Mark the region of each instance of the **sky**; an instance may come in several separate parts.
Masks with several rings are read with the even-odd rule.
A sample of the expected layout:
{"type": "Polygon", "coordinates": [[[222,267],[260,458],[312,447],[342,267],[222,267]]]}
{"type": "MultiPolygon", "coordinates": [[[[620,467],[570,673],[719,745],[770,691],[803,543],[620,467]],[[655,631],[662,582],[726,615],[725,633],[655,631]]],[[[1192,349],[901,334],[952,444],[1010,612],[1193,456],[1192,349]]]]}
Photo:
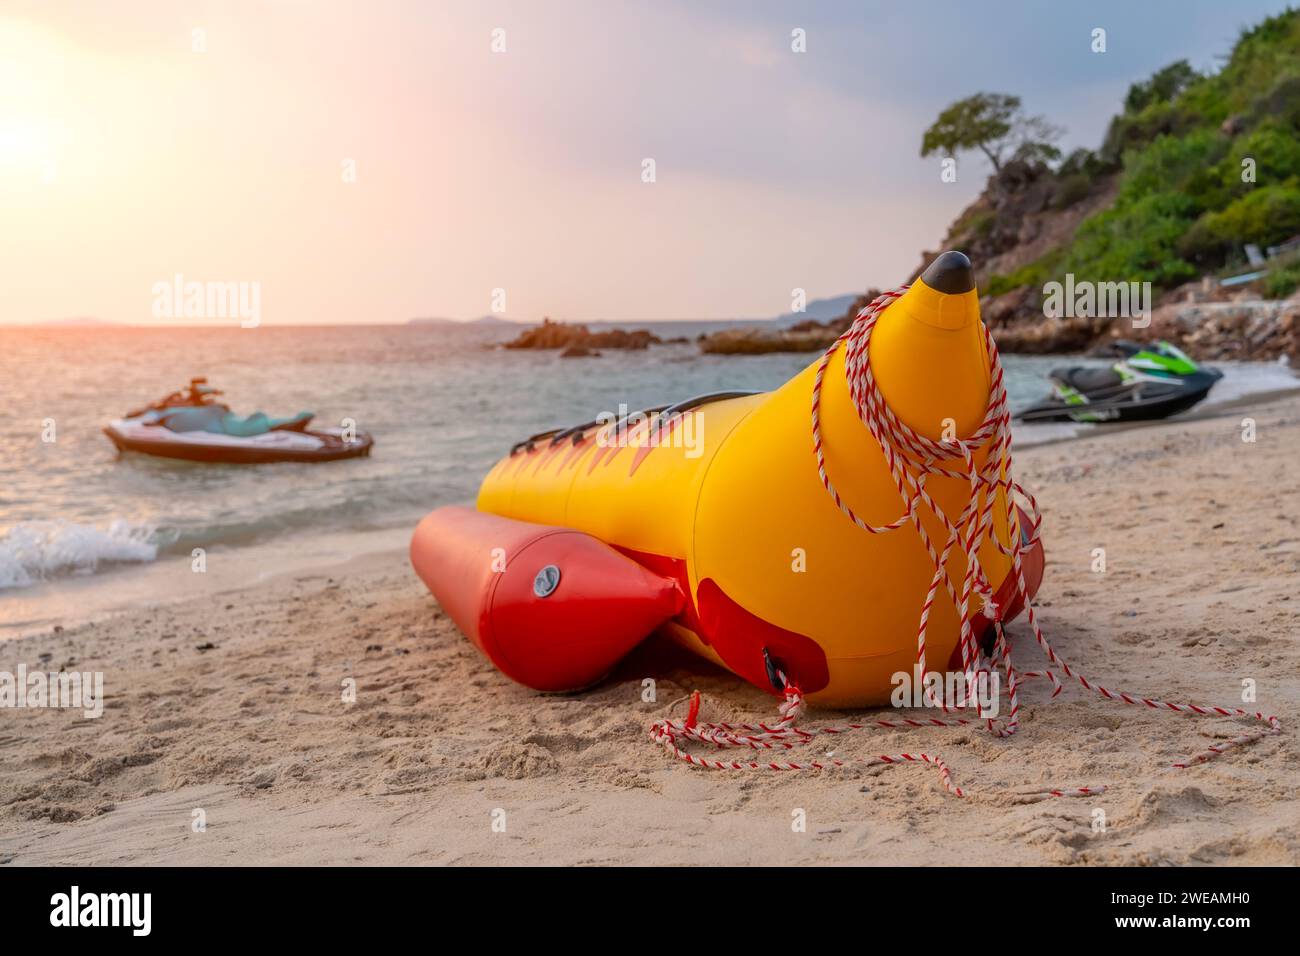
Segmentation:
{"type": "Polygon", "coordinates": [[[901,283],[981,188],[990,168],[976,153],[959,157],[957,183],[941,182],[939,159],[918,156],[922,132],[948,103],[979,91],[1011,93],[1067,131],[1063,145],[1096,147],[1129,85],[1179,57],[1212,69],[1244,28],[1286,7],[1284,0],[909,2],[485,2],[293,0],[0,0],[0,325],[89,317],[127,323],[175,323],[159,311],[160,283],[241,283],[257,290],[262,324],[393,323],[416,317],[472,318],[497,310],[522,321],[762,318],[790,311],[795,288],[813,299],[901,283]],[[1092,30],[1106,29],[1106,53],[1092,53],[1092,30]],[[804,30],[807,52],[792,51],[793,30],[804,30]]]}

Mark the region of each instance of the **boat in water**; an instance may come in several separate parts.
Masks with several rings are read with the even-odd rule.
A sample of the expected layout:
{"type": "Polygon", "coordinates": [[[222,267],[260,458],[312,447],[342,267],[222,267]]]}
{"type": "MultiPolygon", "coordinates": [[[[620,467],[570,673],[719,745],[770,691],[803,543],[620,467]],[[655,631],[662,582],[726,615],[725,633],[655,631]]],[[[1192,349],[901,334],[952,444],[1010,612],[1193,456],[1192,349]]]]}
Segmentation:
{"type": "Polygon", "coordinates": [[[213,463],[251,464],[275,462],[320,462],[368,456],[374,441],[368,433],[340,427],[310,427],[314,414],[303,411],[290,418],[274,419],[258,411],[246,417],[233,413],[229,407],[216,399],[223,393],[207,384],[206,378],[192,378],[189,386],[109,423],[103,431],[120,451],[141,453],[165,458],[213,463]]]}

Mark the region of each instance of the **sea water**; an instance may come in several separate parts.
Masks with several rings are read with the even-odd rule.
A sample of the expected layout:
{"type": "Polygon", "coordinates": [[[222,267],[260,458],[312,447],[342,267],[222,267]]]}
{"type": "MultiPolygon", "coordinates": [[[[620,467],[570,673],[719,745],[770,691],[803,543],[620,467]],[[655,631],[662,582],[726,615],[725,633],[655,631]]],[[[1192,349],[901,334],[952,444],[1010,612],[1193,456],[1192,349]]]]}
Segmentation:
{"type": "MultiPolygon", "coordinates": [[[[347,552],[348,534],[392,542],[434,506],[472,501],[482,475],[513,443],[532,433],[628,409],[646,408],[717,390],[776,388],[816,358],[812,355],[717,356],[701,354],[693,338],[720,323],[650,323],[657,335],[689,340],[638,351],[606,351],[598,357],[564,359],[556,352],[500,349],[517,328],[443,325],[225,328],[0,328],[0,598],[0,627],[6,622],[6,602],[23,589],[192,554],[196,548],[228,554],[272,544],[288,555],[313,536],[334,542],[330,553],[347,552]],[[100,429],[108,422],[203,375],[236,412],[286,416],[311,409],[320,425],[338,425],[350,418],[376,438],[372,457],[324,464],[212,465],[119,454],[100,429]]],[[[1007,356],[1005,362],[1013,408],[1042,399],[1049,388],[1044,374],[1063,358],[1007,356]]],[[[1273,366],[1232,366],[1213,397],[1296,384],[1289,371],[1273,366]]],[[[1040,426],[1016,433],[1021,443],[1060,436],[1061,430],[1040,426]]]]}

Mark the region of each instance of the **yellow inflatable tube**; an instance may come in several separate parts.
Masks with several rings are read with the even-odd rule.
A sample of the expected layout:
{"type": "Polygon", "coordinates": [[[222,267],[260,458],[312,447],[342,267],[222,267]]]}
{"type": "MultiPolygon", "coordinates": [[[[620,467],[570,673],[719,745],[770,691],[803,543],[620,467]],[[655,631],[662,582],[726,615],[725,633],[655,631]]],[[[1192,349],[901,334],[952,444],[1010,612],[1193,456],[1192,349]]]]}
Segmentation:
{"type": "MultiPolygon", "coordinates": [[[[684,411],[670,435],[647,424],[587,425],[530,441],[499,461],[482,482],[477,509],[510,518],[585,531],[656,571],[676,577],[688,598],[685,610],[665,627],[674,640],[760,686],[770,686],[773,662],[803,689],[812,703],[839,708],[886,703],[896,672],[911,673],[916,662],[918,618],[935,569],[917,533],[909,525],[887,534],[868,534],[845,518],[819,477],[811,433],[810,413],[816,361],[775,392],[706,401],[684,411]]],[[[966,437],[980,425],[990,400],[990,366],[970,263],[961,253],[946,253],[879,316],[870,344],[871,368],[889,406],[911,429],[930,438],[966,437]]],[[[844,500],[868,523],[883,526],[901,515],[903,503],[880,448],[860,419],[849,394],[841,348],[828,365],[822,394],[821,421],[827,469],[844,500]]],[[[959,638],[959,621],[950,601],[939,600],[930,615],[926,660],[930,670],[947,671],[959,638]]],[[[970,485],[963,479],[933,476],[925,487],[953,523],[970,499],[970,485]]],[[[987,541],[977,556],[989,584],[1007,601],[1009,559],[987,541]]],[[[993,512],[995,538],[1009,542],[1007,503],[999,493],[993,512]]],[[[937,516],[922,516],[932,540],[941,545],[946,534],[937,516]]],[[[963,579],[965,558],[955,547],[947,565],[954,581],[963,579]]]]}

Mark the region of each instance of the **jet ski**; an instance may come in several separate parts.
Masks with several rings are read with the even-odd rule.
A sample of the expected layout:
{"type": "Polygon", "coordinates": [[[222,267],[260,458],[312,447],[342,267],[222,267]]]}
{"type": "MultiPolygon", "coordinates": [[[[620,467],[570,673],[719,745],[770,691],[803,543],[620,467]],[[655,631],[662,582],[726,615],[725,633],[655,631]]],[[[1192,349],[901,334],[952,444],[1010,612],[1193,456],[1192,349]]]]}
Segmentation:
{"type": "Polygon", "coordinates": [[[1056,422],[1117,422],[1161,419],[1189,409],[1201,401],[1222,376],[1220,371],[1201,367],[1178,348],[1163,340],[1151,346],[1120,340],[1104,346],[1099,355],[1121,359],[1110,367],[1078,366],[1054,369],[1049,375],[1054,390],[1046,402],[1021,411],[1015,418],[1024,423],[1056,422]]]}
{"type": "Polygon", "coordinates": [[[228,406],[216,399],[223,392],[208,385],[206,378],[192,378],[189,386],[117,419],[102,429],[120,451],[138,452],[167,458],[216,463],[319,462],[368,456],[374,441],[369,434],[338,428],[308,428],[314,414],[306,411],[287,419],[273,419],[258,411],[244,418],[233,413],[228,406]]]}

